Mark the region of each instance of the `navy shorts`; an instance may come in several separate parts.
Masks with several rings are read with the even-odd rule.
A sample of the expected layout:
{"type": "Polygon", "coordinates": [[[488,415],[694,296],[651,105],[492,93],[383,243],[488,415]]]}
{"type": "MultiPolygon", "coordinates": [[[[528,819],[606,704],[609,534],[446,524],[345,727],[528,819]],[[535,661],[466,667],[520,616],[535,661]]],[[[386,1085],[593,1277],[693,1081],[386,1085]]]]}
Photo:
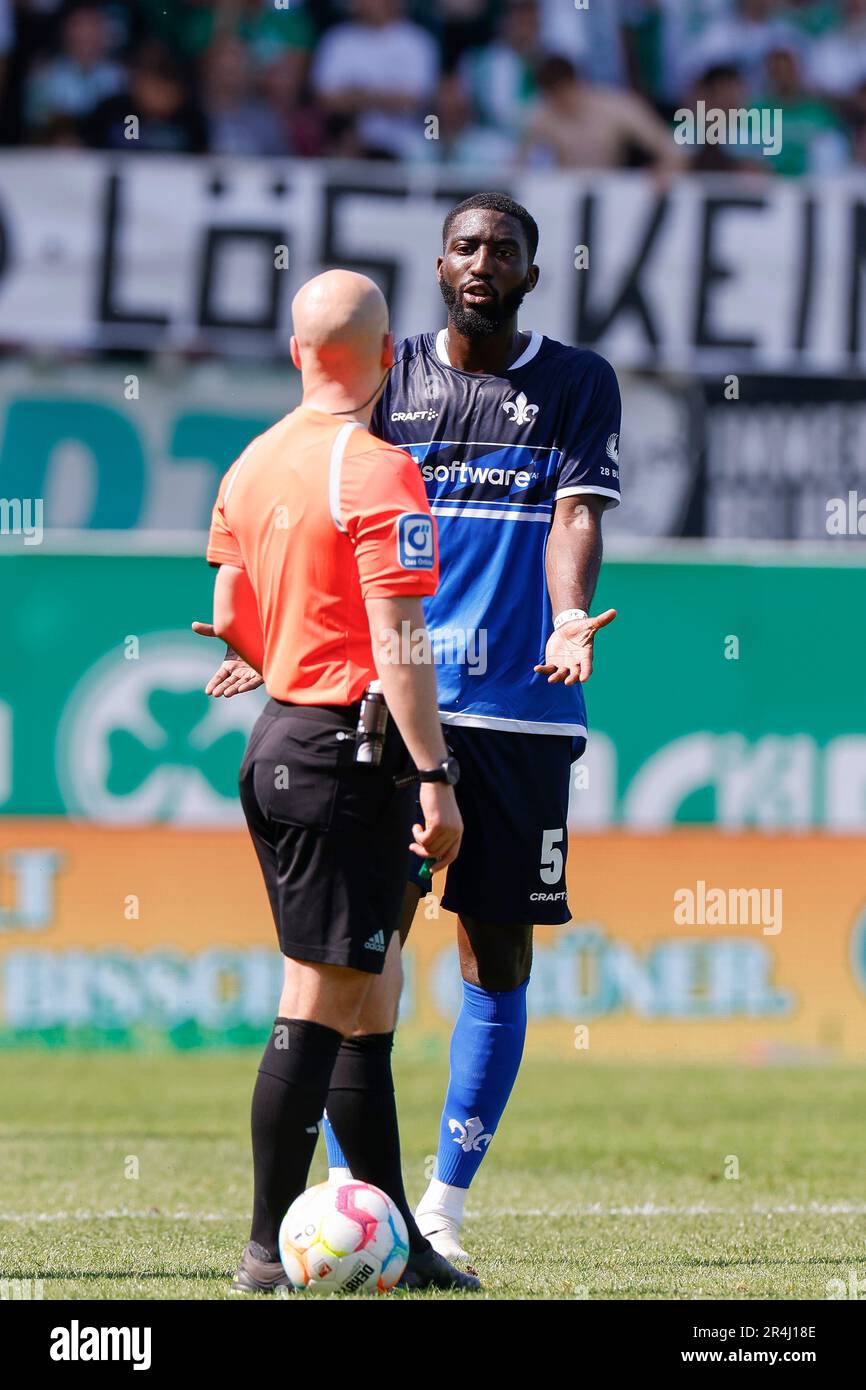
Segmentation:
{"type": "MultiPolygon", "coordinates": [[[[582,754],[586,740],[560,735],[525,734],[449,725],[442,728],[449,748],[457,758],[462,772],[455,793],[464,823],[464,835],[458,859],[448,868],[442,906],[456,913],[484,921],[517,924],[561,924],[570,920],[565,875],[568,836],[567,819],[572,762],[582,754]]],[[[410,855],[410,879],[426,893],[431,883],[417,877],[422,861],[410,855]]]]}

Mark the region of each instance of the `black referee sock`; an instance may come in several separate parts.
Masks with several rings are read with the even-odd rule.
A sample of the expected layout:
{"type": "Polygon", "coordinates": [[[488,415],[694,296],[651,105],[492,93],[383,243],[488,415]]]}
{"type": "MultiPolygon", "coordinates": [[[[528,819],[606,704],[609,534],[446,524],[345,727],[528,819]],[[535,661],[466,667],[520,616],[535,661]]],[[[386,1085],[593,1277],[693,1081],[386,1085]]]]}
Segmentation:
{"type": "Polygon", "coordinates": [[[428,1249],[430,1244],[420,1233],[406,1198],[401,1167],[399,1134],[391,1064],[391,1053],[394,1036],[393,1032],[352,1037],[343,1041],[334,1066],[327,1098],[327,1114],[355,1179],[373,1183],[389,1195],[404,1217],[409,1234],[410,1248],[414,1253],[428,1249]]]}
{"type": "Polygon", "coordinates": [[[278,1257],[277,1239],[280,1223],[291,1202],[304,1190],[318,1134],[319,1125],[334,1065],[342,1040],[340,1032],[314,1022],[277,1017],[261,1062],[252,1100],[252,1138],[254,1173],[253,1215],[250,1239],[263,1247],[273,1259],[278,1257]]]}

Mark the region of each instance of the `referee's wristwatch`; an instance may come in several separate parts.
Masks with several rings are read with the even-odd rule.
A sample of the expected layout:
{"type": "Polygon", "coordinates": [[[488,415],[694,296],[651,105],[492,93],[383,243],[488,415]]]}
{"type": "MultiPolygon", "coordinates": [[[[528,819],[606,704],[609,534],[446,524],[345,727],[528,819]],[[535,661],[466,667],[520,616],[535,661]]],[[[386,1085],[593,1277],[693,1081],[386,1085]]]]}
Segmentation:
{"type": "Polygon", "coordinates": [[[398,787],[413,787],[422,781],[440,781],[448,787],[455,787],[460,780],[460,763],[451,756],[442,760],[438,767],[428,767],[408,773],[406,777],[393,777],[393,786],[398,787]]]}
{"type": "Polygon", "coordinates": [[[456,785],[460,776],[460,769],[458,761],[454,756],[450,755],[433,769],[427,770],[418,770],[417,779],[419,783],[442,783],[452,786],[456,785]]]}

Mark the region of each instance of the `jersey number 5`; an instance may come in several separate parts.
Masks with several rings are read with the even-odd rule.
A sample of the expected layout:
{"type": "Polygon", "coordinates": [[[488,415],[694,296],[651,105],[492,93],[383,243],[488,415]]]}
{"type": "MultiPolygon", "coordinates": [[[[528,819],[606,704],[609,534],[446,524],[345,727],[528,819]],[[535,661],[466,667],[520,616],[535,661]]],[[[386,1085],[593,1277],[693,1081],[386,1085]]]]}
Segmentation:
{"type": "Polygon", "coordinates": [[[541,881],[547,884],[556,884],[561,880],[563,869],[563,854],[558,845],[562,840],[565,832],[562,828],[543,830],[540,875],[541,881]]]}

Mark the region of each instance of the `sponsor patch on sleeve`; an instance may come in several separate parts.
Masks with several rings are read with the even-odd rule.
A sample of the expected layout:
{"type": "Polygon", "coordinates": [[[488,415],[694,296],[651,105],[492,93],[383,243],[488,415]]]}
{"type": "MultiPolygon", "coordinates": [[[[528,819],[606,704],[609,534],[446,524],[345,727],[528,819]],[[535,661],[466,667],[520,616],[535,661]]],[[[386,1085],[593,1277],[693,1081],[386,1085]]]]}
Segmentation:
{"type": "Polygon", "coordinates": [[[412,513],[400,516],[398,524],[398,557],[400,565],[407,570],[430,570],[434,568],[435,555],[433,521],[429,515],[412,513]]]}

